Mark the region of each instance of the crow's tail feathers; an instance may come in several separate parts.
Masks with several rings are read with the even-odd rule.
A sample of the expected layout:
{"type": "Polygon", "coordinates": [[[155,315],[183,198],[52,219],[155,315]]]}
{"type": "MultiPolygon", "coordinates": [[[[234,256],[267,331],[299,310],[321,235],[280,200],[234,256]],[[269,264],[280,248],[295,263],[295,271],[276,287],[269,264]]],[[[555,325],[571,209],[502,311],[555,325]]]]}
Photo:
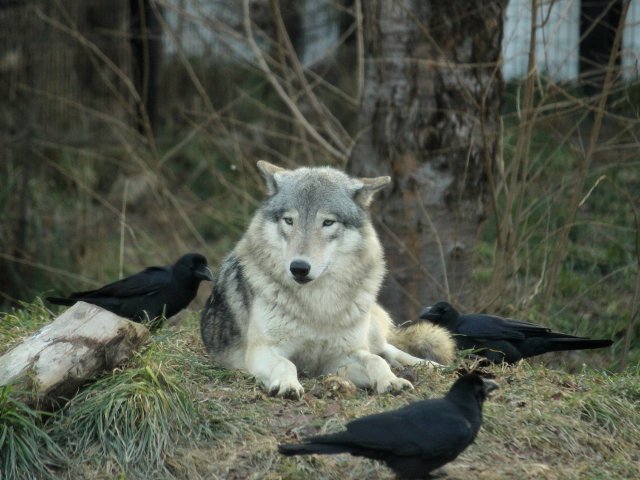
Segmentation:
{"type": "Polygon", "coordinates": [[[46,297],[46,300],[50,303],[58,305],[63,305],[70,306],[76,303],[77,301],[78,300],[68,298],[60,297],[46,297]]]}
{"type": "Polygon", "coordinates": [[[278,446],[278,451],[282,454],[290,456],[296,455],[319,454],[328,454],[349,453],[351,449],[347,446],[315,443],[305,443],[303,444],[282,444],[278,446]]]}
{"type": "Polygon", "coordinates": [[[572,338],[568,337],[563,337],[559,338],[553,338],[550,343],[550,347],[549,351],[579,350],[584,349],[593,349],[607,347],[614,343],[610,340],[600,339],[594,339],[575,337],[572,338]]]}

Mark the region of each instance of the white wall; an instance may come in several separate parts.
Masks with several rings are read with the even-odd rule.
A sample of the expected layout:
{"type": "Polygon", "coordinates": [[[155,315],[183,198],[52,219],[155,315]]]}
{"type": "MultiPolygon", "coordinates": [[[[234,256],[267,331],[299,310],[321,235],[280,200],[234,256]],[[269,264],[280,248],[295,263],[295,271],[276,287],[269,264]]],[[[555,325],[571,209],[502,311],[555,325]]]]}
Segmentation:
{"type": "MultiPolygon", "coordinates": [[[[555,81],[570,81],[578,78],[579,46],[580,0],[556,0],[542,2],[538,13],[538,25],[543,24],[543,19],[548,18],[543,26],[537,30],[536,53],[539,71],[555,81]]],[[[510,0],[507,10],[503,43],[503,55],[504,59],[503,72],[505,79],[509,80],[525,77],[527,68],[530,31],[531,27],[531,0],[510,0]]],[[[638,80],[640,75],[640,0],[632,0],[628,14],[622,41],[622,67],[624,77],[630,81],[638,80]]]]}
{"type": "MultiPolygon", "coordinates": [[[[237,33],[241,35],[241,2],[226,0],[163,0],[167,22],[173,31],[180,31],[181,48],[189,55],[223,55],[251,57],[249,50],[238,40],[233,40],[229,35],[215,27],[216,22],[235,25],[237,33]],[[177,12],[180,8],[187,12],[187,16],[180,16],[177,12]]],[[[544,26],[537,31],[536,52],[539,72],[556,81],[571,81],[578,77],[578,52],[580,0],[542,0],[538,14],[539,25],[546,18],[544,26]]],[[[339,33],[338,16],[331,0],[300,0],[303,17],[304,52],[302,60],[306,66],[320,60],[337,46],[339,33]]],[[[524,77],[527,69],[529,40],[531,24],[531,0],[510,0],[507,8],[503,44],[503,72],[505,79],[510,80],[524,77]]],[[[640,0],[632,0],[622,40],[622,64],[624,77],[630,81],[640,80],[640,0]]],[[[173,41],[165,35],[165,51],[170,55],[177,51],[173,41]]]]}

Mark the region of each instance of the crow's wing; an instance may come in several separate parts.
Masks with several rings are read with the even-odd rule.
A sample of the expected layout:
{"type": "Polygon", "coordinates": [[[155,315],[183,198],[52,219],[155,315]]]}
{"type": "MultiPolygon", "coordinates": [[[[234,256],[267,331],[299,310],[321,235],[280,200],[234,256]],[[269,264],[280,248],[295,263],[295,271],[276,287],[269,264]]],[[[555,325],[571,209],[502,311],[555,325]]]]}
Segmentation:
{"type": "Polygon", "coordinates": [[[461,415],[457,409],[444,399],[437,399],[417,403],[393,412],[386,412],[361,418],[347,424],[347,438],[350,443],[364,448],[401,456],[411,456],[418,455],[423,458],[436,457],[461,451],[474,439],[474,429],[470,422],[461,415]]]}
{"type": "Polygon", "coordinates": [[[157,292],[171,283],[172,274],[172,270],[170,266],[164,267],[149,267],[138,273],[104,286],[99,289],[81,292],[72,293],[69,298],[79,299],[84,298],[109,297],[114,297],[123,298],[135,296],[151,295],[157,292]]]}
{"type": "Polygon", "coordinates": [[[516,340],[523,340],[528,337],[538,335],[543,336],[551,331],[549,328],[540,326],[535,324],[519,320],[484,314],[466,314],[460,316],[456,332],[467,336],[485,339],[516,340]]]}
{"type": "Polygon", "coordinates": [[[539,325],[525,321],[519,320],[518,319],[504,318],[503,321],[510,327],[519,331],[523,333],[527,336],[534,335],[543,335],[546,333],[551,332],[550,328],[539,325]]]}
{"type": "Polygon", "coordinates": [[[527,336],[511,325],[502,318],[495,316],[480,314],[466,314],[460,316],[455,333],[471,337],[483,339],[518,340],[523,340],[527,336]]]}

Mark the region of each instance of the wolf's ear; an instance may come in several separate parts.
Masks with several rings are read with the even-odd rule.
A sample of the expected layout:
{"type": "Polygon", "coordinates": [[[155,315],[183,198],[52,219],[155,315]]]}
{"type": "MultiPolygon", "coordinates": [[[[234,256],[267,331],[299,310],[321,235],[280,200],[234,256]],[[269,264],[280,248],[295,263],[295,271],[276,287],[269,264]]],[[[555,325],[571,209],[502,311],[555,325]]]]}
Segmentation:
{"type": "Polygon", "coordinates": [[[277,181],[275,177],[277,173],[285,172],[286,169],[279,167],[268,162],[260,159],[257,163],[257,166],[264,178],[266,183],[268,194],[271,195],[277,193],[278,189],[277,181]]]}
{"type": "Polygon", "coordinates": [[[387,176],[380,176],[382,177],[370,178],[360,178],[355,181],[360,185],[356,190],[354,198],[357,203],[363,207],[368,207],[372,201],[375,193],[386,186],[391,182],[391,177],[387,176]]]}

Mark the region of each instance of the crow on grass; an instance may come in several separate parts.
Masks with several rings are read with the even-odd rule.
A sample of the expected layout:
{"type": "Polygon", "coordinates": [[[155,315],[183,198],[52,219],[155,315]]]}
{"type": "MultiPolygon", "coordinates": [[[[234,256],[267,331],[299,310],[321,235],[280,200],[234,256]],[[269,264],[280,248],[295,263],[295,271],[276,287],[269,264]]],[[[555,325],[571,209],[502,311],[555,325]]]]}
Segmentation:
{"type": "Polygon", "coordinates": [[[447,302],[441,301],[423,310],[420,317],[448,329],[453,335],[459,349],[465,350],[470,349],[494,363],[504,363],[513,364],[522,359],[549,352],[558,351],[600,348],[610,346],[612,341],[604,339],[593,339],[554,332],[549,328],[524,321],[485,314],[461,314],[447,302]]]}
{"type": "Polygon", "coordinates": [[[453,460],[473,442],[481,426],[482,420],[482,406],[489,393],[499,386],[495,382],[483,379],[475,374],[466,374],[455,381],[445,397],[420,401],[399,409],[362,417],[346,424],[346,431],[307,438],[300,444],[281,444],[278,448],[280,453],[286,455],[329,454],[347,453],[382,461],[400,478],[429,478],[430,472],[453,460]]]}

